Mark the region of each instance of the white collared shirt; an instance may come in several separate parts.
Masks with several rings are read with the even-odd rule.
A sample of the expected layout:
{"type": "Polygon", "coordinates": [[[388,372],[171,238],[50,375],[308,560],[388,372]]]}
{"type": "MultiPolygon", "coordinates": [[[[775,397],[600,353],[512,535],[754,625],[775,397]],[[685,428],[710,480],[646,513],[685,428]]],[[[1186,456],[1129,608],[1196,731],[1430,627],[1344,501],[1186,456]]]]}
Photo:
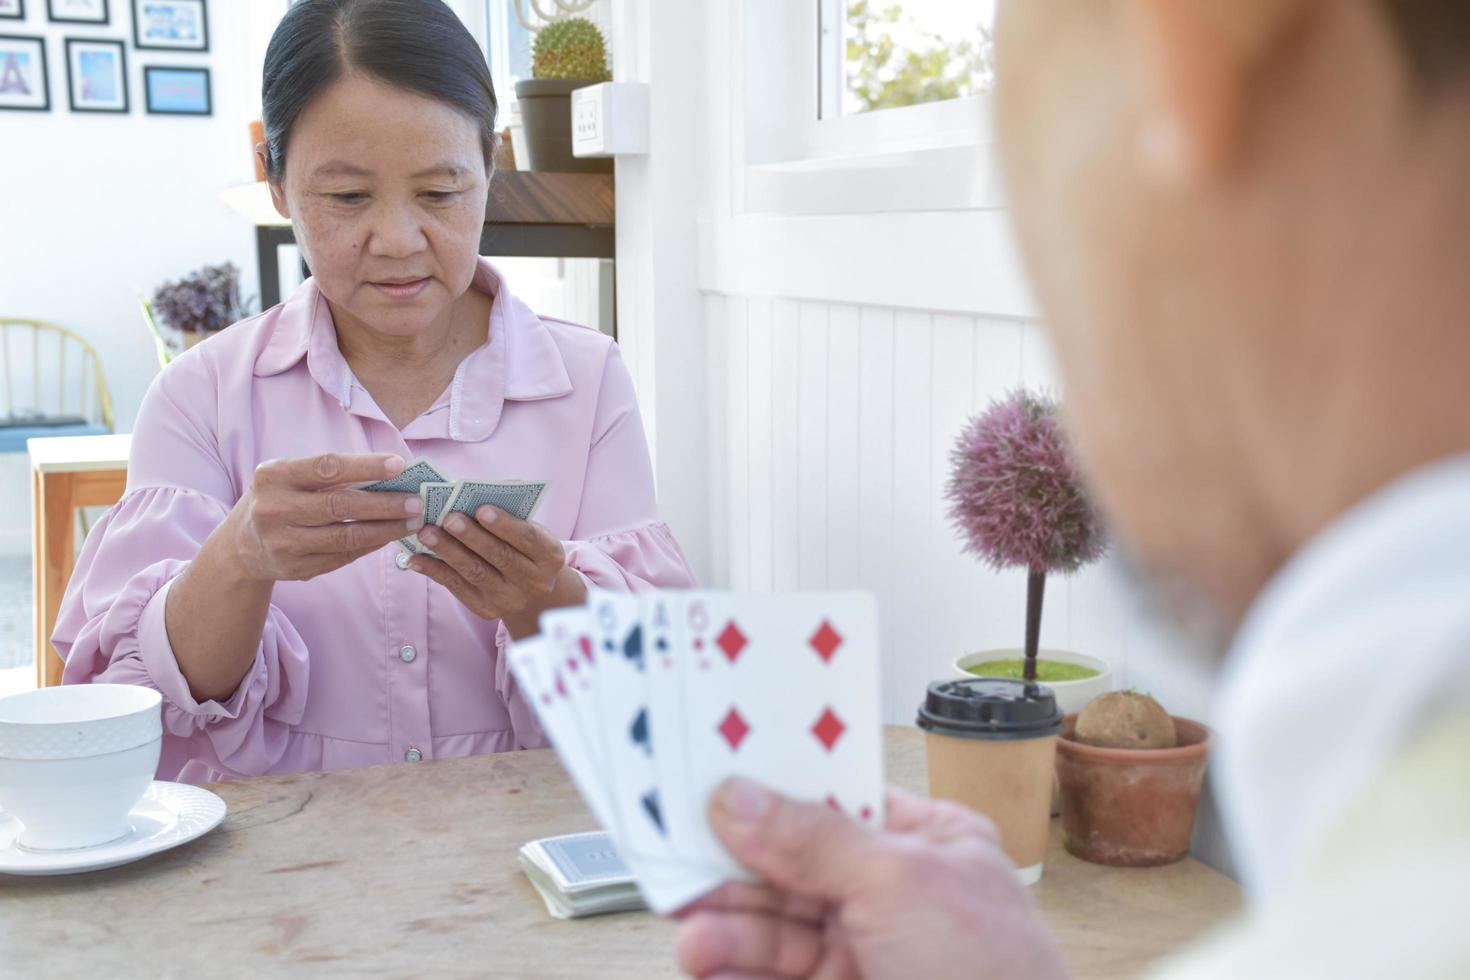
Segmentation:
{"type": "Polygon", "coordinates": [[[1363,792],[1369,780],[1413,738],[1431,725],[1470,707],[1470,455],[1432,464],[1398,480],[1348,512],[1300,550],[1272,580],[1249,611],[1228,659],[1215,715],[1221,741],[1212,769],[1229,839],[1253,912],[1264,913],[1310,861],[1337,816],[1363,792]]]}

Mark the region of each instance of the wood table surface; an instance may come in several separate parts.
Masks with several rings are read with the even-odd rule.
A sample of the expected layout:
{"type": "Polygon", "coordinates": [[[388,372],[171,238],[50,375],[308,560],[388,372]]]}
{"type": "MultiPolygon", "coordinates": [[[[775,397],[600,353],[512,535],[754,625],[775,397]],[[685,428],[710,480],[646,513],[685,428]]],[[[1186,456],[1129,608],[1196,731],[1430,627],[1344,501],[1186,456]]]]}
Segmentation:
{"type": "MultiPolygon", "coordinates": [[[[639,912],[565,922],[552,919],[517,866],[516,850],[530,838],[592,829],[592,820],[550,750],[228,782],[212,787],[228,802],[229,814],[221,827],[197,841],[130,866],[72,878],[0,878],[0,975],[18,977],[431,976],[651,978],[677,976],[673,955],[675,924],[639,912]]],[[[1235,912],[1241,900],[1234,882],[1192,859],[1160,869],[1114,869],[1086,864],[1064,853],[1056,826],[1044,876],[1032,893],[1077,977],[1129,976],[1235,912]]],[[[889,780],[915,791],[925,784],[923,743],[917,729],[891,728],[885,733],[889,780]]]]}

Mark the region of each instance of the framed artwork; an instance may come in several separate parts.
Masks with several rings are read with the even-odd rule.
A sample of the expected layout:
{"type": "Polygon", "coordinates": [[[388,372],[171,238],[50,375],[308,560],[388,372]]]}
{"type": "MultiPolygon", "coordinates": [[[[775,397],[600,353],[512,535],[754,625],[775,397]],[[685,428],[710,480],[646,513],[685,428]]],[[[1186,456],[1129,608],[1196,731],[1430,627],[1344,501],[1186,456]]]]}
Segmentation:
{"type": "Polygon", "coordinates": [[[158,66],[144,66],[146,112],[154,114],[212,115],[210,76],[207,68],[158,66]]]}
{"type": "Polygon", "coordinates": [[[68,23],[105,24],[109,22],[108,0],[47,0],[48,19],[53,22],[68,23]]]}
{"type": "Polygon", "coordinates": [[[134,46],[139,49],[161,50],[207,51],[209,47],[206,0],[132,0],[134,36],[134,46]]]}
{"type": "Polygon", "coordinates": [[[0,19],[24,19],[24,0],[0,0],[0,19]]]}
{"type": "Polygon", "coordinates": [[[75,112],[128,112],[127,79],[124,46],[122,41],[113,41],[67,38],[65,42],[68,71],[70,107],[75,112]]]}
{"type": "Polygon", "coordinates": [[[38,36],[22,36],[0,35],[0,109],[47,111],[50,107],[47,68],[44,39],[38,36]]]}

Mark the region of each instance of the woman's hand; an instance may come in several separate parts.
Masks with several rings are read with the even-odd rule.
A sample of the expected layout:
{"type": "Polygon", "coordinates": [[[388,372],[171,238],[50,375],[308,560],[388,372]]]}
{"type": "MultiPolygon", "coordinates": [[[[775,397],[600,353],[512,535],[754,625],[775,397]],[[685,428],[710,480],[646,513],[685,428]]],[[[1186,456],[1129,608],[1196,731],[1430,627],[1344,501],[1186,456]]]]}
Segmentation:
{"type": "Polygon", "coordinates": [[[314,457],[268,461],[255,468],[252,481],[223,525],[246,578],[257,581],[306,580],[341,567],[423,527],[418,495],[373,492],[351,489],[352,484],[381,480],[403,472],[404,460],[394,455],[329,453],[314,457]]]}
{"type": "Polygon", "coordinates": [[[443,560],[417,555],[408,566],[444,586],[473,612],[485,619],[501,619],[517,640],[537,633],[539,613],[547,609],[578,604],[585,599],[586,589],[579,575],[566,566],[563,545],[541,525],[521,520],[488,504],[478,509],[475,522],[458,513],[445,518],[443,528],[424,527],[417,537],[443,560]]]}

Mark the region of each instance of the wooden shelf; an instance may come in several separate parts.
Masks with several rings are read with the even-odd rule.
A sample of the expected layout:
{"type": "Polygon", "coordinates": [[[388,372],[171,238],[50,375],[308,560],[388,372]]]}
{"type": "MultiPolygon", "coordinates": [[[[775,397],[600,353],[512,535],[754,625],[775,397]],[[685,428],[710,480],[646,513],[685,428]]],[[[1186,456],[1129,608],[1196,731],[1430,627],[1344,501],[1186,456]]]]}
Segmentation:
{"type": "Polygon", "coordinates": [[[612,174],[578,173],[549,173],[518,171],[498,171],[492,180],[486,218],[489,223],[540,224],[575,224],[612,227],[615,219],[615,201],[614,178],[612,174]]]}

